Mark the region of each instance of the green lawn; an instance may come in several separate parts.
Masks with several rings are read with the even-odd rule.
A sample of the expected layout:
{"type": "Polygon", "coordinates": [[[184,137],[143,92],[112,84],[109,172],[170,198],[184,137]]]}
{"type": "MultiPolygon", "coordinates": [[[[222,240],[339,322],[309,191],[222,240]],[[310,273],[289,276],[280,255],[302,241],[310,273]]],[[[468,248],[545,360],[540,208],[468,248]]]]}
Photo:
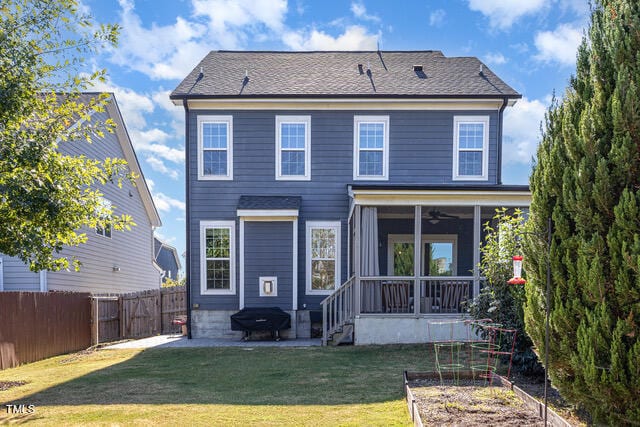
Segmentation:
{"type": "Polygon", "coordinates": [[[62,356],[0,372],[0,381],[27,381],[24,385],[0,392],[0,423],[17,423],[27,421],[44,424],[91,424],[114,425],[122,424],[213,425],[410,425],[402,389],[402,370],[430,370],[432,349],[424,345],[399,346],[276,348],[217,348],[126,350],[103,350],[91,353],[62,356]],[[7,414],[6,404],[35,404],[35,414],[7,414]]]}

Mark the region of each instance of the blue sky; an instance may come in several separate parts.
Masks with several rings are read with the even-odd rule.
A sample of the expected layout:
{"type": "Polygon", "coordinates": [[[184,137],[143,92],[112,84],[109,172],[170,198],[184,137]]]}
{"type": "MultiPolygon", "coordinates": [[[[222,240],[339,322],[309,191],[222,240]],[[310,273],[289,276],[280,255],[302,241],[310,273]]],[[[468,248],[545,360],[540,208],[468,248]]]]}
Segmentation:
{"type": "Polygon", "coordinates": [[[98,22],[119,24],[123,28],[118,48],[104,52],[90,61],[90,66],[109,70],[109,80],[95,89],[114,91],[164,225],[157,232],[160,238],[177,247],[180,254],[185,250],[184,141],[184,117],[182,108],[173,106],[168,97],[171,91],[208,51],[220,49],[239,50],[375,50],[378,44],[382,50],[440,50],[447,56],[476,56],[524,96],[514,107],[505,110],[503,180],[505,184],[526,184],[540,134],[539,126],[553,93],[562,96],[575,67],[575,53],[589,19],[588,0],[363,0],[351,1],[323,0],[83,0],[83,6],[98,22]]]}

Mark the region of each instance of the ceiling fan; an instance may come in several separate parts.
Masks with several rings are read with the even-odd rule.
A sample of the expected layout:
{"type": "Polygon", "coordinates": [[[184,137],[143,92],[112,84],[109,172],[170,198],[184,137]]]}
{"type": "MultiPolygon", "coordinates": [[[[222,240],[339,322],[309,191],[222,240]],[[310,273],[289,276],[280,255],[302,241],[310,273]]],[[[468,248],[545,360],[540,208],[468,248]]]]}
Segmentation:
{"type": "Polygon", "coordinates": [[[440,220],[445,219],[459,219],[459,216],[453,215],[448,214],[440,211],[437,209],[433,209],[428,212],[429,216],[428,221],[432,224],[437,224],[440,220]]]}

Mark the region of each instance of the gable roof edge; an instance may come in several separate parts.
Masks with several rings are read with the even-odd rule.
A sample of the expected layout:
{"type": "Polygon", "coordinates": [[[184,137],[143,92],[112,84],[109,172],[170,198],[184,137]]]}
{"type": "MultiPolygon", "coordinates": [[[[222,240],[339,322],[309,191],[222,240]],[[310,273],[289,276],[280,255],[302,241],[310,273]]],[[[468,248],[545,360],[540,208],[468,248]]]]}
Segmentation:
{"type": "Polygon", "coordinates": [[[130,170],[136,174],[135,182],[146,212],[152,226],[155,227],[160,227],[162,223],[145,178],[134,150],[130,137],[120,110],[117,103],[114,93],[109,92],[110,100],[106,107],[110,117],[116,122],[115,134],[123,152],[126,161],[130,170]]]}

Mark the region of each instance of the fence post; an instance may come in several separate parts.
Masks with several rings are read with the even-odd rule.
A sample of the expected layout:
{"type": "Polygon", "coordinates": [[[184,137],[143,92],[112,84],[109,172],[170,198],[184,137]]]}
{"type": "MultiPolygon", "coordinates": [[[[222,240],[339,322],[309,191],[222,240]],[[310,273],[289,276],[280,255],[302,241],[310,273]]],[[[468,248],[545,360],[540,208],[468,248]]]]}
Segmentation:
{"type": "Polygon", "coordinates": [[[120,339],[124,339],[125,332],[124,301],[122,296],[118,296],[118,304],[119,326],[119,332],[120,330],[119,337],[120,339]]]}
{"type": "Polygon", "coordinates": [[[99,302],[98,298],[93,297],[90,299],[92,302],[92,315],[93,319],[92,338],[92,345],[99,345],[99,302]]]}

